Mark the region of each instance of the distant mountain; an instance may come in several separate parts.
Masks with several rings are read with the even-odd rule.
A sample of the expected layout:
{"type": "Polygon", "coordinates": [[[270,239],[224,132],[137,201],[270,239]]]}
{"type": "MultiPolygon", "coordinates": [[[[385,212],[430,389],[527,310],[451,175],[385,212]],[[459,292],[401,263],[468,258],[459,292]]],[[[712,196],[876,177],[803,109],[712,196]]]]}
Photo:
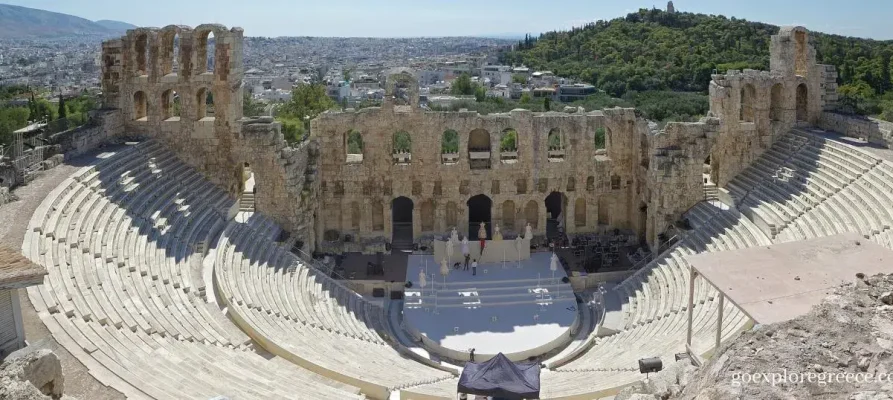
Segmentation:
{"type": "Polygon", "coordinates": [[[113,31],[122,32],[122,33],[127,30],[137,28],[137,26],[124,22],[119,21],[107,20],[98,20],[100,21],[95,21],[95,23],[108,29],[113,31]]]}
{"type": "Polygon", "coordinates": [[[46,38],[87,35],[113,35],[122,33],[131,26],[117,21],[103,21],[99,23],[71,15],[30,8],[10,5],[0,4],[0,39],[23,39],[46,38]]]}

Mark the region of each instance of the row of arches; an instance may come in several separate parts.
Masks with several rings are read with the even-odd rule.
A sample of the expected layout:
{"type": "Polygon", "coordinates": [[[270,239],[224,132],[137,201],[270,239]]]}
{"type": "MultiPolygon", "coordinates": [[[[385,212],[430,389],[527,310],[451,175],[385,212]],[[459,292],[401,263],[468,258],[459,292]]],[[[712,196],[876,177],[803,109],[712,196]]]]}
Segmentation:
{"type": "MultiPolygon", "coordinates": [[[[475,129],[470,132],[467,147],[468,156],[471,161],[472,169],[482,169],[489,168],[490,154],[492,150],[492,144],[489,131],[482,129],[475,129]]],[[[343,144],[348,162],[362,162],[364,154],[364,140],[360,131],[352,129],[343,135],[343,144]]],[[[518,158],[518,132],[512,128],[506,128],[500,133],[498,146],[501,160],[509,162],[518,158]]],[[[456,130],[448,129],[441,136],[441,155],[444,163],[453,163],[458,162],[459,146],[459,135],[456,130]]],[[[555,157],[563,158],[563,152],[567,145],[567,140],[559,128],[552,128],[548,134],[547,143],[550,158],[555,157]]],[[[412,153],[412,137],[407,131],[401,130],[394,133],[392,139],[392,149],[394,153],[412,153]]],[[[596,150],[605,149],[607,144],[605,128],[599,128],[594,132],[592,143],[596,150]]]]}
{"type": "MultiPolygon", "coordinates": [[[[182,110],[182,102],[180,94],[173,89],[168,89],[161,94],[160,102],[161,120],[168,120],[172,118],[180,118],[182,110]]],[[[205,118],[212,118],[214,115],[214,100],[212,91],[206,88],[201,88],[196,91],[195,98],[196,121],[205,118]]],[[[133,95],[133,107],[132,111],[133,119],[139,121],[148,121],[148,97],[144,91],[136,91],[133,95]]]]}
{"type": "MultiPolygon", "coordinates": [[[[158,65],[160,76],[164,76],[178,73],[185,60],[181,60],[182,50],[181,36],[178,29],[164,29],[158,33],[158,65]]],[[[195,52],[197,65],[194,66],[195,75],[216,72],[215,66],[216,38],[213,30],[201,30],[195,34],[193,48],[195,52]]],[[[137,75],[148,76],[151,68],[153,68],[151,54],[150,37],[149,32],[141,32],[135,36],[133,48],[136,57],[135,70],[137,75]]]]}
{"type": "MultiPolygon", "coordinates": [[[[535,231],[540,229],[540,213],[542,208],[546,213],[546,224],[544,228],[547,236],[553,235],[570,224],[577,228],[587,227],[588,221],[587,200],[581,197],[573,201],[573,215],[568,215],[569,198],[562,192],[552,192],[542,201],[530,200],[524,203],[522,208],[512,200],[502,202],[498,221],[503,232],[522,232],[528,222],[535,231]]],[[[391,231],[393,243],[412,243],[414,220],[416,204],[408,197],[402,196],[393,199],[390,203],[391,217],[391,231]]],[[[469,198],[466,203],[469,240],[479,240],[478,231],[481,223],[485,223],[487,239],[492,239],[494,216],[494,203],[490,197],[484,194],[479,194],[469,198]]],[[[431,199],[418,203],[419,228],[424,232],[434,231],[436,218],[435,202],[431,199]]],[[[381,231],[385,229],[384,206],[378,201],[374,201],[367,209],[371,215],[371,227],[373,231],[381,231]]],[[[445,224],[448,228],[460,225],[458,204],[452,200],[444,204],[443,215],[445,224]]],[[[364,212],[357,201],[350,204],[348,230],[359,231],[364,212]]],[[[599,199],[598,224],[608,224],[609,208],[604,199],[599,199]]],[[[340,220],[339,212],[335,214],[336,220],[340,220]]]]}
{"type": "MultiPolygon", "coordinates": [[[[756,117],[755,104],[757,100],[756,88],[753,84],[747,83],[740,90],[740,100],[739,119],[743,122],[755,122],[756,117]]],[[[784,101],[784,86],[780,83],[775,83],[770,90],[770,98],[769,117],[771,121],[781,121],[783,117],[785,108],[784,101]]],[[[808,89],[805,83],[801,83],[796,88],[796,97],[795,104],[796,114],[795,116],[797,121],[804,121],[808,120],[808,89]]]]}

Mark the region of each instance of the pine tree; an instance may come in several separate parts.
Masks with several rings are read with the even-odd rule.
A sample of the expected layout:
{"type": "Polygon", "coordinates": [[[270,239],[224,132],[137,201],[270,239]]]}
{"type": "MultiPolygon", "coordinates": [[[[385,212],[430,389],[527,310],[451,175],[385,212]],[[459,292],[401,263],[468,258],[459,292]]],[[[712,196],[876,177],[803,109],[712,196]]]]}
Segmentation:
{"type": "Polygon", "coordinates": [[[60,92],[59,96],[58,113],[58,119],[65,119],[67,116],[67,112],[65,103],[62,95],[60,92]]]}

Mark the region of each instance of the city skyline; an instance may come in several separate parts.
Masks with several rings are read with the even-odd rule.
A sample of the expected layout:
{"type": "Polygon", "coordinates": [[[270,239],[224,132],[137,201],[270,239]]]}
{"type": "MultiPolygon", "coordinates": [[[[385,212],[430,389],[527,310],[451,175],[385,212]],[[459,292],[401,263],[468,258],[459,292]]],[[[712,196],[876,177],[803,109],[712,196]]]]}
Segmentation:
{"type": "MultiPolygon", "coordinates": [[[[92,20],[117,20],[139,26],[164,26],[170,24],[196,25],[209,22],[242,27],[249,36],[404,37],[480,36],[491,37],[513,36],[565,29],[591,22],[621,17],[640,8],[666,8],[666,2],[634,4],[618,1],[600,4],[578,0],[559,0],[547,3],[528,0],[481,2],[436,0],[420,3],[407,0],[395,0],[377,3],[342,0],[309,3],[280,0],[254,1],[250,5],[232,0],[197,0],[186,2],[159,0],[148,2],[130,2],[126,8],[111,0],[89,0],[89,8],[81,2],[60,2],[53,0],[4,0],[8,4],[69,14],[92,20]]],[[[883,40],[893,39],[893,31],[883,17],[893,12],[893,4],[880,4],[866,0],[855,0],[842,7],[830,8],[840,4],[829,0],[793,0],[786,2],[759,0],[719,3],[707,0],[678,0],[673,3],[678,11],[721,15],[778,25],[802,25],[813,31],[883,40]]]]}

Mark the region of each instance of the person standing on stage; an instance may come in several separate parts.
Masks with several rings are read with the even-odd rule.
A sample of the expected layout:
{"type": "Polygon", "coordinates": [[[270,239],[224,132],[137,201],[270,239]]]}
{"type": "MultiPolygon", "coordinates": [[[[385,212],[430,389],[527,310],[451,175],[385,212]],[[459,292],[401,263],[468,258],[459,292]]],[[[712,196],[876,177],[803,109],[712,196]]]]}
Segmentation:
{"type": "Polygon", "coordinates": [[[476,276],[476,271],[478,264],[475,258],[472,263],[472,268],[473,276],[476,276]]]}

